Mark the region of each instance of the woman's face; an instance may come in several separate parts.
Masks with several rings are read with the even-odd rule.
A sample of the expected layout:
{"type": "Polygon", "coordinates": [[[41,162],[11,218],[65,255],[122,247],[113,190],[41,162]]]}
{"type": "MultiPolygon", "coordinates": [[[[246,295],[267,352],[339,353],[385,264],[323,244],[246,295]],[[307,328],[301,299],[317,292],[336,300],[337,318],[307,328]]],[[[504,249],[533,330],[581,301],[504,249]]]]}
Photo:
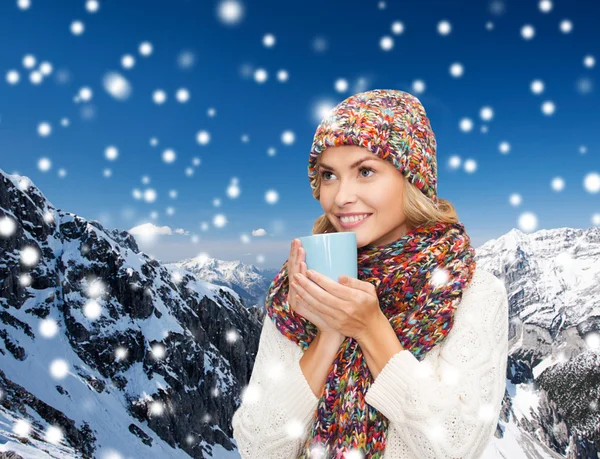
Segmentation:
{"type": "Polygon", "coordinates": [[[357,240],[357,247],[388,244],[398,239],[409,231],[403,207],[404,179],[400,171],[389,162],[381,159],[365,148],[356,146],[328,147],[321,155],[317,172],[320,178],[320,204],[333,226],[340,232],[355,231],[357,240]],[[347,228],[337,215],[345,213],[372,214],[356,226],[347,228]],[[353,164],[364,158],[369,159],[359,164],[353,164]]]}

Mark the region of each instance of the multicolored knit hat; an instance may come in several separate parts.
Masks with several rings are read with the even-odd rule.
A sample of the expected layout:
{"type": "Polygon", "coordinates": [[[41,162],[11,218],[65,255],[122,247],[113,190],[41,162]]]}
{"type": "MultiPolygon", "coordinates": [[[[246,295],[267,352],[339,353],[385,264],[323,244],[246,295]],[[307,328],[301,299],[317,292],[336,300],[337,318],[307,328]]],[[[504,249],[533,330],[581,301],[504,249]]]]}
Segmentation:
{"type": "Polygon", "coordinates": [[[424,108],[418,99],[409,93],[398,90],[384,90],[378,89],[353,95],[338,104],[320,123],[315,134],[309,158],[308,174],[311,188],[315,190],[317,178],[316,164],[318,156],[328,147],[347,145],[354,145],[364,147],[382,159],[390,161],[409,180],[437,205],[437,179],[436,140],[424,108]]]}

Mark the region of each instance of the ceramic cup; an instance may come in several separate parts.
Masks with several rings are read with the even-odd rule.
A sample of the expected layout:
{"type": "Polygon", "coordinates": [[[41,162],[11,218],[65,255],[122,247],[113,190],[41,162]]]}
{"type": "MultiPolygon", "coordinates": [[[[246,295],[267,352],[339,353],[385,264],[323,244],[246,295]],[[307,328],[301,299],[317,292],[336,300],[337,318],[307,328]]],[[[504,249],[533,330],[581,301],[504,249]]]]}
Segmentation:
{"type": "Polygon", "coordinates": [[[316,271],[324,275],[337,282],[340,275],[357,278],[357,241],[355,232],[338,232],[334,233],[326,233],[297,238],[301,241],[302,246],[305,251],[305,261],[308,269],[316,271]]]}

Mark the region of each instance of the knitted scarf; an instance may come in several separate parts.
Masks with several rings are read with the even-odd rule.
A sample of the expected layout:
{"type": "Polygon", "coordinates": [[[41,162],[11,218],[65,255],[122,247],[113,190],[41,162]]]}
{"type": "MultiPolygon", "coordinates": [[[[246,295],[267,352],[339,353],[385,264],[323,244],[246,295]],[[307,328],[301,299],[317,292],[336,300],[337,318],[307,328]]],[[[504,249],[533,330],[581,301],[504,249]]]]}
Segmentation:
{"type": "MultiPolygon", "coordinates": [[[[410,351],[420,362],[431,348],[443,341],[452,328],[454,311],[475,271],[475,251],[470,244],[470,239],[461,223],[438,223],[418,227],[391,243],[379,246],[368,245],[358,248],[358,279],[375,284],[381,310],[390,322],[403,348],[410,351]]],[[[367,363],[355,338],[347,337],[341,346],[330,369],[324,388],[319,400],[310,432],[298,459],[310,458],[341,459],[348,450],[357,449],[367,458],[382,458],[385,448],[389,421],[385,416],[365,402],[364,396],[373,382],[367,363]]],[[[282,334],[306,350],[317,332],[316,326],[289,307],[287,300],[289,286],[287,260],[270,285],[266,300],[266,312],[282,334]]]]}

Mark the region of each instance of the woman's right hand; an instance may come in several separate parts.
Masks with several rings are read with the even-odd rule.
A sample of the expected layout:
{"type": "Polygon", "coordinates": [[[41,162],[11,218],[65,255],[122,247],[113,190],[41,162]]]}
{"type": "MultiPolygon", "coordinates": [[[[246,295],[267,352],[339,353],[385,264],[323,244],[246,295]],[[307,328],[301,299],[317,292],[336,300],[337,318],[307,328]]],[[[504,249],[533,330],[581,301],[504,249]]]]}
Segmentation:
{"type": "Polygon", "coordinates": [[[333,328],[329,327],[319,314],[313,311],[308,309],[306,301],[299,296],[297,290],[292,286],[292,282],[298,283],[294,276],[297,272],[306,276],[307,268],[305,260],[305,250],[301,247],[301,240],[295,239],[292,242],[290,254],[287,267],[288,271],[289,288],[288,295],[288,304],[295,312],[301,315],[312,323],[318,328],[320,333],[339,338],[341,343],[346,337],[333,328]]]}

